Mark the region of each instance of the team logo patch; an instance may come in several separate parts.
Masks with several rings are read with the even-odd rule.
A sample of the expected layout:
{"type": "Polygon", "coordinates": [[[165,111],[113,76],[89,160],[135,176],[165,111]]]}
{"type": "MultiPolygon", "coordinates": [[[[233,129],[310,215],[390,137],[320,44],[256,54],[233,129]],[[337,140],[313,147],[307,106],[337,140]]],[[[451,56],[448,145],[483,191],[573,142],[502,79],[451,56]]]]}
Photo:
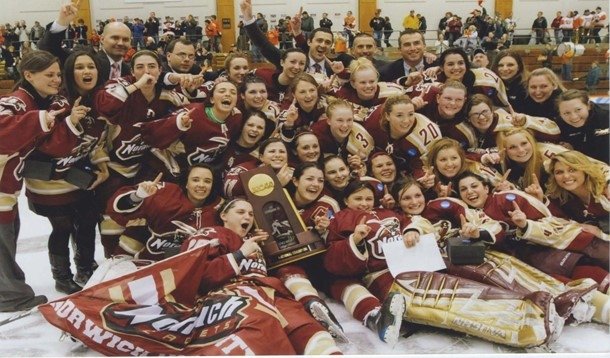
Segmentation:
{"type": "Polygon", "coordinates": [[[510,193],[506,195],[506,199],[510,201],[514,201],[516,199],[516,195],[511,193],[510,193]]]}
{"type": "Polygon", "coordinates": [[[408,150],[407,149],[407,154],[412,157],[418,156],[417,150],[413,148],[412,148],[408,150]]]}
{"type": "Polygon", "coordinates": [[[448,209],[451,205],[451,203],[447,200],[443,200],[440,204],[441,207],[445,209],[448,209]]]}
{"type": "Polygon", "coordinates": [[[137,305],[122,303],[113,303],[105,307],[101,314],[104,319],[106,328],[111,331],[138,336],[142,336],[179,348],[186,343],[191,344],[207,345],[232,334],[246,317],[243,311],[248,304],[249,298],[222,294],[213,294],[199,301],[194,308],[186,308],[180,304],[169,302],[163,305],[137,305]]]}

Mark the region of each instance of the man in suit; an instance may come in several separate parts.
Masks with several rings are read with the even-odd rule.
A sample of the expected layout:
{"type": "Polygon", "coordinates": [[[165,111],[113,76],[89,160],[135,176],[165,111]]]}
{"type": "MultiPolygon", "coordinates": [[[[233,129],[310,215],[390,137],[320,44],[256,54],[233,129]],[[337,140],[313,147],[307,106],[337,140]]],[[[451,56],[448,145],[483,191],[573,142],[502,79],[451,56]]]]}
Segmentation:
{"type": "Polygon", "coordinates": [[[400,83],[409,88],[414,83],[416,79],[420,77],[423,70],[433,65],[433,60],[429,62],[424,55],[426,47],[424,36],[417,29],[407,29],[399,35],[399,46],[402,58],[390,63],[380,70],[380,81],[394,82],[400,78],[404,78],[400,83]]]}
{"type": "MultiPolygon", "coordinates": [[[[189,40],[181,37],[173,40],[167,45],[166,50],[167,62],[163,62],[164,83],[167,85],[173,85],[183,77],[174,77],[170,78],[170,74],[189,74],[197,77],[202,72],[202,68],[195,63],[195,45],[189,40]]],[[[218,77],[218,73],[206,71],[201,79],[201,81],[193,79],[193,85],[200,84],[204,81],[212,81],[218,77]]]]}
{"type": "MultiPolygon", "coordinates": [[[[95,54],[100,63],[99,75],[102,79],[107,80],[127,75],[131,72],[130,66],[123,61],[123,57],[131,45],[131,31],[124,23],[115,21],[106,24],[100,38],[101,50],[95,54]]],[[[70,23],[77,17],[78,9],[74,4],[66,4],[61,7],[57,20],[47,26],[47,30],[38,44],[38,48],[50,52],[59,58],[62,64],[63,64],[70,53],[61,47],[61,42],[65,37],[65,33],[70,23]]]]}

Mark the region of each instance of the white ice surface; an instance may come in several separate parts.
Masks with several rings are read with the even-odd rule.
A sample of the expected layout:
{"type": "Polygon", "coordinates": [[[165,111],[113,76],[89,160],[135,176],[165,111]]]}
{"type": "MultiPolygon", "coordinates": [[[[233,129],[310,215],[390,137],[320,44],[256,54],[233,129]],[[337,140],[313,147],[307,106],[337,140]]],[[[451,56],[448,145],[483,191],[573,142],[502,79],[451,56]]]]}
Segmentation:
{"type": "MultiPolygon", "coordinates": [[[[522,356],[535,356],[522,350],[493,344],[479,339],[452,332],[442,331],[432,328],[422,330],[407,338],[401,338],[395,347],[391,347],[382,342],[359,322],[353,319],[340,303],[330,301],[329,305],[341,323],[350,340],[350,344],[339,344],[345,354],[354,355],[394,355],[434,357],[440,356],[447,357],[459,356],[464,357],[488,357],[499,353],[502,358],[515,355],[522,356]]],[[[40,356],[100,356],[91,350],[80,350],[73,352],[75,344],[68,339],[60,341],[61,332],[47,322],[37,313],[13,323],[0,327],[0,357],[11,356],[27,357],[40,356]]],[[[51,300],[62,296],[55,291],[47,255],[47,236],[51,227],[45,219],[30,212],[27,208],[27,204],[21,196],[20,203],[22,224],[18,247],[17,260],[26,274],[27,281],[38,294],[45,294],[51,300]]],[[[566,356],[573,357],[591,356],[598,357],[610,357],[610,331],[608,326],[593,323],[589,323],[576,327],[565,327],[561,337],[550,347],[560,354],[552,354],[553,358],[566,356]]],[[[99,244],[95,259],[102,262],[103,253],[99,244]]],[[[0,313],[0,321],[13,315],[9,313],[0,313]]]]}

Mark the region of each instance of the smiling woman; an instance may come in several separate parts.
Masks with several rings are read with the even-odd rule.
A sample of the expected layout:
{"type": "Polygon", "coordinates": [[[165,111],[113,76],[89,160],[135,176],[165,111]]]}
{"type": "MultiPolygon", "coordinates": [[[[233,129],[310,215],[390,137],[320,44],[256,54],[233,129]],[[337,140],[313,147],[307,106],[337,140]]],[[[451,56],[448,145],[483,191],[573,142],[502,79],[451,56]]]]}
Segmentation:
{"type": "Polygon", "coordinates": [[[115,254],[126,254],[139,258],[157,260],[178,249],[189,235],[183,231],[189,227],[196,231],[203,227],[215,225],[215,209],[222,201],[217,188],[218,182],[214,175],[212,167],[202,164],[198,164],[190,167],[186,175],[186,181],[182,186],[167,182],[161,182],[161,174],[153,181],[145,181],[135,186],[127,186],[119,189],[109,201],[107,212],[118,224],[125,225],[131,220],[145,220],[147,227],[146,234],[132,232],[128,231],[121,236],[118,248],[115,254]]]}

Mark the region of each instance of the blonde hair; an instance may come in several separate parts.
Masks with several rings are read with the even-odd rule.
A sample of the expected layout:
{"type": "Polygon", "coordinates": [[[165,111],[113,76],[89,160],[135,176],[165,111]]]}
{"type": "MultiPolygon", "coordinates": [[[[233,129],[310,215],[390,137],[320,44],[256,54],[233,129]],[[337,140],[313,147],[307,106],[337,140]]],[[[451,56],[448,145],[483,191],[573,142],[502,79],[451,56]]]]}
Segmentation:
{"type": "Polygon", "coordinates": [[[403,95],[398,95],[394,96],[390,96],[384,103],[382,108],[382,112],[380,122],[380,127],[384,130],[390,135],[389,120],[389,114],[393,109],[394,106],[400,104],[413,104],[409,96],[403,95]]]}
{"type": "Polygon", "coordinates": [[[336,99],[331,99],[328,101],[328,105],[326,108],[325,113],[327,118],[331,120],[334,110],[340,107],[348,108],[353,114],[353,107],[351,103],[343,99],[339,98],[334,98],[336,99]]]}
{"type": "Polygon", "coordinates": [[[525,169],[522,180],[522,186],[525,188],[533,183],[532,180],[532,174],[535,174],[539,178],[541,178],[541,169],[543,165],[543,157],[539,150],[537,141],[529,130],[522,128],[513,128],[505,131],[501,131],[497,134],[496,141],[498,148],[498,150],[501,154],[501,167],[504,174],[509,168],[510,170],[512,160],[508,157],[507,152],[506,141],[507,137],[518,134],[524,135],[532,147],[532,155],[525,165],[525,169]]]}
{"type": "Polygon", "coordinates": [[[438,93],[439,96],[442,95],[445,89],[450,88],[458,89],[463,90],[466,98],[467,98],[468,94],[468,90],[466,86],[461,82],[456,80],[448,80],[440,86],[440,89],[438,93]]]}
{"type": "Polygon", "coordinates": [[[528,74],[524,78],[524,84],[529,96],[528,86],[529,88],[529,82],[532,77],[541,76],[545,76],[550,83],[554,86],[562,91],[566,91],[566,89],[563,85],[562,82],[553,71],[548,68],[539,68],[534,70],[528,74]]]}
{"type": "MultiPolygon", "coordinates": [[[[443,176],[438,169],[435,162],[441,150],[450,149],[455,149],[461,160],[461,167],[456,175],[456,176],[466,171],[478,172],[475,162],[467,158],[466,158],[464,149],[459,142],[451,138],[445,137],[436,140],[429,145],[427,159],[427,165],[430,167],[434,167],[434,174],[439,178],[443,176]]],[[[451,180],[452,178],[446,178],[451,180]]]]}
{"type": "Polygon", "coordinates": [[[350,65],[349,65],[348,69],[350,73],[350,81],[354,81],[355,74],[360,71],[369,69],[373,70],[376,74],[378,79],[379,77],[379,73],[378,71],[370,60],[364,57],[359,58],[351,61],[350,65]]]}
{"type": "Polygon", "coordinates": [[[548,196],[552,198],[558,198],[562,204],[566,203],[573,194],[559,186],[554,176],[555,165],[560,162],[570,167],[584,172],[585,176],[585,180],[584,184],[588,192],[592,194],[594,198],[602,196],[606,186],[606,180],[601,163],[595,162],[579,151],[571,150],[554,155],[551,161],[549,167],[550,176],[549,176],[546,187],[548,196]]]}

